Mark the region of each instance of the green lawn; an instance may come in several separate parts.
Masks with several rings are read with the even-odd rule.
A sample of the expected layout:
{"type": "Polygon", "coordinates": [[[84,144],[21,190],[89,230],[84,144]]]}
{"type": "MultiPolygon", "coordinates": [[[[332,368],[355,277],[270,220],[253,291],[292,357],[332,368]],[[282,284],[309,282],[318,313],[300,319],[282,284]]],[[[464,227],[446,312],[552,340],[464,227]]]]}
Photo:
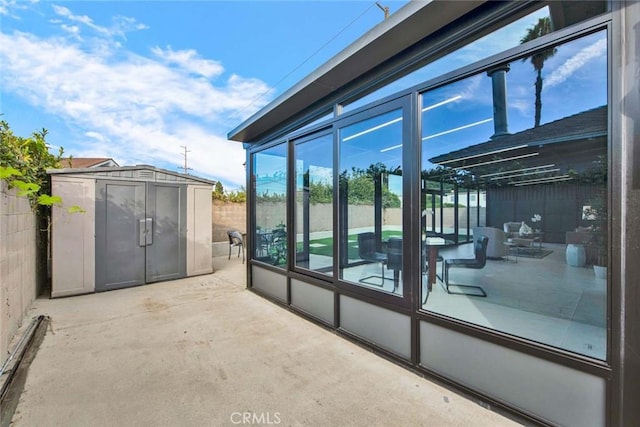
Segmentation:
{"type": "MultiPolygon", "coordinates": [[[[333,252],[333,238],[329,237],[326,238],[310,240],[310,245],[317,244],[325,245],[324,246],[310,247],[310,253],[315,255],[332,256],[333,252]]],[[[348,235],[348,255],[349,259],[359,259],[357,244],[357,234],[348,235]]],[[[393,236],[402,236],[402,231],[383,231],[382,236],[383,240],[387,240],[393,236]]],[[[297,247],[298,252],[302,252],[302,242],[298,242],[297,247]]]]}

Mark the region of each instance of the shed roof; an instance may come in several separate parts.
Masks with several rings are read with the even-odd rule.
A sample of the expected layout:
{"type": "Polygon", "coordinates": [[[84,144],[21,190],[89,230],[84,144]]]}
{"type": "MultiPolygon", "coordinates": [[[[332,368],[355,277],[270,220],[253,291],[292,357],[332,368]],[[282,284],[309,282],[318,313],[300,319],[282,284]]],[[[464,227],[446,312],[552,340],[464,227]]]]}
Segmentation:
{"type": "Polygon", "coordinates": [[[151,182],[163,182],[198,183],[211,185],[215,185],[217,181],[214,181],[192,175],[187,175],[148,165],[138,165],[134,166],[90,168],[75,169],[71,168],[57,169],[48,169],[47,173],[51,175],[72,175],[77,176],[81,175],[109,179],[151,182]]]}

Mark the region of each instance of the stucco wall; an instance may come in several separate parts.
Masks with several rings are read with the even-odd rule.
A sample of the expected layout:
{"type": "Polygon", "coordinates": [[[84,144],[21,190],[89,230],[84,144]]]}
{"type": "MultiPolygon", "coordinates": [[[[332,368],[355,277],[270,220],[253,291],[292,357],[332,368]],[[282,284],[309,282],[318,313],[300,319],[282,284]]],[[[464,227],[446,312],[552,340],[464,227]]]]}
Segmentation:
{"type": "Polygon", "coordinates": [[[16,331],[22,323],[25,313],[35,299],[37,286],[36,277],[36,217],[31,211],[28,199],[17,196],[15,190],[9,190],[5,182],[0,180],[0,332],[0,363],[6,359],[10,341],[16,331]]]}

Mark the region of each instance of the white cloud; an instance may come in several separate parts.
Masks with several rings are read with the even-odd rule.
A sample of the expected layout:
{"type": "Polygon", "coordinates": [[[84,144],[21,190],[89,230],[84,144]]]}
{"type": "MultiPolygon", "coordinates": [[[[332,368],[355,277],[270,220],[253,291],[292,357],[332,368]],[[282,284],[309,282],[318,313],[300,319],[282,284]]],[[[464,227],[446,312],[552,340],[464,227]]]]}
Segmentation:
{"type": "Polygon", "coordinates": [[[550,73],[548,77],[545,78],[544,85],[544,90],[562,83],[566,80],[578,70],[583,67],[592,60],[602,56],[606,54],[607,45],[606,44],[606,38],[601,38],[593,44],[582,49],[576,54],[570,58],[550,73]]]}
{"type": "Polygon", "coordinates": [[[75,25],[71,25],[61,24],[60,27],[66,32],[72,35],[77,36],[78,36],[80,32],[80,28],[79,27],[75,25]]]}
{"type": "Polygon", "coordinates": [[[9,16],[16,19],[19,19],[19,16],[13,13],[12,11],[17,10],[23,10],[27,9],[30,4],[35,4],[39,2],[39,0],[27,0],[29,1],[21,0],[0,0],[0,15],[9,16]]]}
{"type": "MultiPolygon", "coordinates": [[[[116,47],[111,43],[84,42],[63,37],[41,38],[31,34],[16,32],[10,34],[0,33],[0,61],[3,65],[0,81],[3,91],[11,92],[37,108],[59,117],[69,126],[80,130],[82,141],[79,149],[70,150],[71,145],[62,138],[58,142],[66,147],[67,155],[113,157],[121,164],[130,164],[168,162],[176,167],[182,163],[180,145],[189,147],[189,166],[194,168],[193,173],[211,177],[236,186],[244,185],[245,173],[242,164],[246,158],[241,144],[225,140],[227,131],[264,104],[264,100],[247,109],[257,95],[269,90],[265,82],[232,74],[222,81],[223,69],[218,62],[201,58],[196,51],[157,50],[163,60],[143,56],[116,47]],[[220,83],[205,79],[202,75],[216,76],[220,83]],[[197,65],[201,75],[194,75],[192,68],[197,65]]],[[[90,18],[82,17],[77,22],[91,23],[90,18]]],[[[70,12],[60,11],[67,16],[73,16],[70,12]]]]}
{"type": "Polygon", "coordinates": [[[150,28],[146,25],[141,23],[136,22],[134,18],[122,16],[117,16],[113,18],[113,24],[111,28],[111,34],[123,37],[127,32],[143,30],[150,28]]]}
{"type": "Polygon", "coordinates": [[[92,138],[98,141],[103,142],[105,141],[105,137],[101,134],[98,132],[90,131],[88,131],[84,133],[84,135],[90,138],[92,138]]]}
{"type": "Polygon", "coordinates": [[[58,15],[69,20],[81,23],[95,30],[96,31],[105,35],[111,35],[108,29],[104,27],[99,26],[93,23],[93,20],[89,17],[85,15],[74,15],[68,8],[61,6],[56,5],[52,5],[54,12],[58,15]]]}
{"type": "Polygon", "coordinates": [[[531,84],[527,82],[520,82],[516,81],[509,85],[508,90],[508,104],[509,108],[518,112],[523,117],[533,117],[534,111],[534,98],[531,84]]]}
{"type": "Polygon", "coordinates": [[[71,10],[66,7],[57,5],[52,5],[54,12],[59,16],[67,19],[70,21],[82,24],[103,36],[112,37],[118,36],[124,38],[127,32],[148,29],[146,25],[137,22],[134,18],[119,16],[113,17],[113,24],[109,27],[98,25],[88,16],[84,15],[74,15],[71,10]]]}
{"type": "Polygon", "coordinates": [[[159,58],[170,64],[175,64],[186,70],[195,74],[199,74],[205,77],[210,78],[218,76],[223,73],[224,69],[219,62],[200,58],[195,50],[190,49],[186,50],[174,51],[170,46],[165,50],[155,47],[150,50],[159,58]]]}

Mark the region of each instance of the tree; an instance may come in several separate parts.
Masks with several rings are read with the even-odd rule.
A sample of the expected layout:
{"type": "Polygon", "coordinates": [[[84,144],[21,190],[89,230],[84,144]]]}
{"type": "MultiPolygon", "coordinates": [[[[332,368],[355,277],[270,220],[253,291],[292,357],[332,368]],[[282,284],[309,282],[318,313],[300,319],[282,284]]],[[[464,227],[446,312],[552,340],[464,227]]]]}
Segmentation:
{"type": "MultiPolygon", "coordinates": [[[[541,96],[543,85],[542,71],[545,61],[555,55],[557,51],[556,47],[535,53],[531,57],[523,59],[523,61],[530,60],[533,67],[537,74],[535,85],[535,127],[540,126],[541,116],[541,96]]],[[[544,17],[539,19],[535,25],[527,30],[527,32],[519,42],[523,44],[553,32],[551,21],[549,17],[544,17]]]]}
{"type": "Polygon", "coordinates": [[[311,204],[328,203],[332,203],[333,199],[333,185],[329,183],[323,182],[316,182],[312,180],[309,183],[309,200],[311,204]]]}
{"type": "MultiPolygon", "coordinates": [[[[10,186],[17,188],[18,195],[29,197],[32,208],[36,214],[37,227],[36,242],[36,273],[38,288],[42,289],[46,280],[47,263],[48,231],[51,225],[50,216],[52,205],[62,205],[62,199],[58,196],[54,196],[50,194],[51,187],[47,169],[58,167],[64,149],[60,148],[58,155],[50,154],[45,140],[47,133],[46,129],[33,133],[31,137],[25,138],[14,135],[6,121],[2,120],[0,124],[0,179],[7,181],[10,186]]],[[[73,206],[67,209],[69,213],[81,213],[85,211],[79,206],[73,206]]]]}
{"type": "Polygon", "coordinates": [[[243,186],[238,190],[228,192],[226,196],[228,201],[234,203],[245,203],[246,201],[246,192],[243,186]]]}
{"type": "Polygon", "coordinates": [[[213,194],[213,199],[216,200],[224,200],[224,189],[222,183],[219,181],[217,181],[214,187],[213,194]]]}
{"type": "Polygon", "coordinates": [[[64,149],[60,148],[58,155],[54,155],[49,152],[45,139],[48,131],[44,129],[33,133],[31,137],[27,138],[16,136],[10,128],[9,123],[3,120],[0,123],[0,179],[6,180],[12,186],[17,188],[19,195],[30,197],[34,209],[40,206],[48,206],[61,203],[61,199],[50,195],[50,180],[45,170],[58,167],[64,149]]]}
{"type": "Polygon", "coordinates": [[[218,180],[215,185],[212,194],[212,200],[217,201],[235,203],[246,203],[246,192],[243,186],[238,190],[232,191],[228,191],[224,190],[223,184],[218,180]]]}
{"type": "MultiPolygon", "coordinates": [[[[390,169],[379,163],[374,165],[370,165],[366,170],[362,169],[353,168],[350,175],[346,170],[341,173],[340,178],[342,184],[348,191],[348,203],[355,205],[373,205],[375,201],[375,182],[386,174],[395,174],[400,175],[400,168],[390,169]]],[[[401,201],[397,194],[393,193],[386,185],[382,185],[382,208],[396,208],[401,207],[401,201]]]]}

